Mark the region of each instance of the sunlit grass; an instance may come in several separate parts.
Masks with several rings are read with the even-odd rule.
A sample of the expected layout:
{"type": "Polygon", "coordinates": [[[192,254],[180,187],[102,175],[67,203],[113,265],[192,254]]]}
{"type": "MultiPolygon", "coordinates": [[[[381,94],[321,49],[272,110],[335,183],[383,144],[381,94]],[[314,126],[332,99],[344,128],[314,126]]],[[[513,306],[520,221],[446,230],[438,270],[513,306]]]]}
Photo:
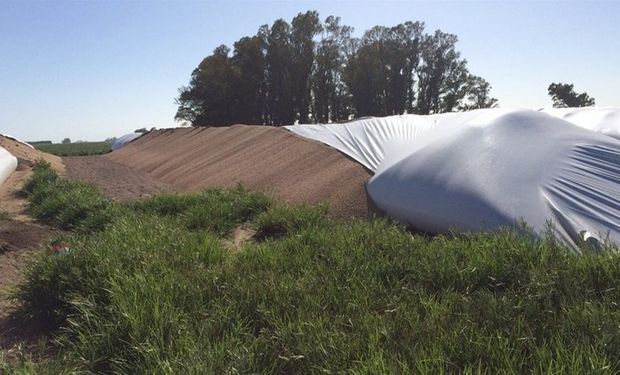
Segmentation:
{"type": "MultiPolygon", "coordinates": [[[[325,207],[299,207],[273,203],[263,196],[238,189],[209,191],[196,195],[167,195],[116,208],[110,222],[97,231],[68,234],[64,240],[71,244],[71,251],[61,255],[40,255],[31,265],[17,293],[24,314],[35,321],[54,322],[58,336],[57,352],[46,363],[38,364],[37,371],[124,373],[439,373],[443,372],[490,373],[613,373],[620,370],[620,263],[617,253],[577,255],[551,240],[539,240],[509,232],[431,237],[413,234],[386,220],[341,222],[327,217],[325,207]],[[244,222],[257,230],[255,238],[237,251],[229,251],[222,241],[234,227],[244,222]],[[196,209],[204,214],[195,226],[191,218],[196,209]]],[[[31,194],[32,211],[42,204],[31,194]]],[[[37,181],[29,188],[34,191],[45,182],[37,181]]],[[[54,214],[62,216],[66,206],[61,206],[54,214]]],[[[51,190],[65,185],[54,183],[51,190]]]]}

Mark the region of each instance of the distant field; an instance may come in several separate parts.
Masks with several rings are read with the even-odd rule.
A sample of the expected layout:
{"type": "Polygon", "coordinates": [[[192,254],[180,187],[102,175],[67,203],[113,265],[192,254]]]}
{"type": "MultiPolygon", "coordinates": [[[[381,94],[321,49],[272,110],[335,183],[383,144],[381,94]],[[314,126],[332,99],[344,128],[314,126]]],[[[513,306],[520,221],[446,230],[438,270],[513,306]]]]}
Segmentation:
{"type": "Polygon", "coordinates": [[[36,149],[59,156],[74,156],[95,155],[107,153],[111,150],[112,142],[90,142],[66,144],[43,144],[35,145],[36,149]]]}

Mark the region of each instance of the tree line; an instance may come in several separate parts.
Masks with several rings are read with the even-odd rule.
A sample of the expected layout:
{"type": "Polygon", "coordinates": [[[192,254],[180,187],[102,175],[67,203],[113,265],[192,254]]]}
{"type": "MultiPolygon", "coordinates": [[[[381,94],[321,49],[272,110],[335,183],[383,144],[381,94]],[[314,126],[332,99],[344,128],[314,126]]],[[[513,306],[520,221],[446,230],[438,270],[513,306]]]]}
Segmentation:
{"type": "Polygon", "coordinates": [[[437,30],[433,33],[425,33],[423,22],[406,22],[392,27],[376,26],[365,32],[361,38],[353,37],[353,28],[342,24],[339,17],[329,16],[322,23],[316,10],[295,15],[290,24],[281,18],[270,26],[262,25],[255,35],[242,38],[234,43],[232,52],[226,45],[219,46],[193,70],[189,84],[179,89],[178,108],[175,119],[197,126],[222,126],[236,123],[278,125],[301,123],[324,123],[348,120],[352,117],[393,115],[406,113],[427,114],[492,107],[498,101],[489,95],[491,86],[486,80],[469,72],[466,61],[456,47],[458,36],[437,30]]]}

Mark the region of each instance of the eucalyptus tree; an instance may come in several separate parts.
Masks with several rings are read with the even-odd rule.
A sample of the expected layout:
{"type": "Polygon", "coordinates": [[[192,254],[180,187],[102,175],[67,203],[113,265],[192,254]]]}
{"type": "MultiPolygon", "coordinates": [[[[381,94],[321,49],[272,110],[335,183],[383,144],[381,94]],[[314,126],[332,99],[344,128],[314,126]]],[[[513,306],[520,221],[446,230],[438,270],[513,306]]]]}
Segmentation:
{"type": "Polygon", "coordinates": [[[343,70],[353,49],[351,41],[352,27],[341,25],[339,17],[329,16],[324,21],[320,40],[316,46],[315,68],[312,78],[313,108],[313,120],[323,123],[347,119],[350,112],[350,96],[347,88],[343,81],[343,70]]]}
{"type": "Polygon", "coordinates": [[[247,124],[263,124],[265,121],[265,106],[266,90],[265,73],[266,63],[265,58],[266,46],[266,42],[259,32],[259,34],[251,37],[245,37],[234,43],[234,50],[231,62],[234,70],[235,88],[234,102],[229,104],[235,108],[234,114],[235,122],[247,124]]]}
{"type": "Polygon", "coordinates": [[[315,59],[315,43],[314,38],[322,29],[317,11],[309,11],[305,13],[300,13],[292,20],[290,38],[292,56],[291,75],[293,110],[297,117],[300,123],[307,123],[310,109],[311,74],[315,59]]]}
{"type": "Polygon", "coordinates": [[[195,126],[212,125],[228,125],[233,123],[231,108],[229,104],[234,100],[235,88],[233,83],[234,79],[234,72],[228,56],[229,50],[224,44],[214,49],[213,54],[203,59],[199,65],[192,73],[189,85],[179,89],[179,96],[176,102],[179,106],[174,119],[188,122],[195,126]]]}
{"type": "MultiPolygon", "coordinates": [[[[392,27],[376,26],[366,31],[361,38],[353,38],[353,28],[341,24],[339,17],[329,16],[322,24],[316,10],[295,15],[290,24],[281,18],[270,26],[262,25],[255,36],[242,37],[234,43],[232,52],[224,45],[217,48],[194,69],[188,86],[182,87],[176,100],[178,108],[175,118],[199,126],[214,126],[238,123],[281,125],[314,121],[325,122],[346,120],[352,116],[382,116],[409,113],[427,114],[496,106],[497,101],[490,96],[490,84],[482,78],[470,73],[466,61],[456,48],[457,36],[438,30],[431,35],[424,33],[424,23],[409,21],[392,27]]],[[[549,91],[559,105],[587,104],[595,101],[586,94],[575,94],[571,85],[551,84],[549,91]]]]}
{"type": "Polygon", "coordinates": [[[293,67],[292,48],[290,38],[290,26],[284,19],[278,19],[272,25],[267,37],[266,64],[266,81],[267,95],[266,102],[268,123],[274,125],[292,124],[296,118],[294,109],[292,71],[293,67]]]}

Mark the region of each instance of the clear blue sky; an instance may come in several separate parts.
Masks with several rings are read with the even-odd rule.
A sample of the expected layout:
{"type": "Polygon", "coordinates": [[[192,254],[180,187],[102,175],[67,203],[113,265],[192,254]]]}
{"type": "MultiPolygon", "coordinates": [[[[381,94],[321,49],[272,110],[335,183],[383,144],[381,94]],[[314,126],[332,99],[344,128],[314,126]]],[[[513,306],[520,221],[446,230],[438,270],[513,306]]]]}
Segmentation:
{"type": "Polygon", "coordinates": [[[173,120],[176,109],[174,99],[180,86],[187,84],[191,70],[220,43],[230,45],[241,37],[254,34],[261,24],[270,24],[277,18],[292,19],[298,12],[318,9],[322,19],[329,15],[341,16],[343,22],[354,27],[358,36],[373,25],[391,26],[409,20],[426,22],[428,32],[438,29],[459,35],[458,48],[469,62],[470,71],[488,80],[493,86],[492,93],[503,107],[539,107],[551,105],[545,91],[550,82],[572,82],[578,91],[586,91],[597,99],[597,105],[620,105],[620,23],[620,2],[403,2],[317,1],[135,2],[107,1],[57,2],[0,1],[0,131],[28,140],[101,140],[126,133],[141,127],[168,127],[176,125],[173,120]]]}

